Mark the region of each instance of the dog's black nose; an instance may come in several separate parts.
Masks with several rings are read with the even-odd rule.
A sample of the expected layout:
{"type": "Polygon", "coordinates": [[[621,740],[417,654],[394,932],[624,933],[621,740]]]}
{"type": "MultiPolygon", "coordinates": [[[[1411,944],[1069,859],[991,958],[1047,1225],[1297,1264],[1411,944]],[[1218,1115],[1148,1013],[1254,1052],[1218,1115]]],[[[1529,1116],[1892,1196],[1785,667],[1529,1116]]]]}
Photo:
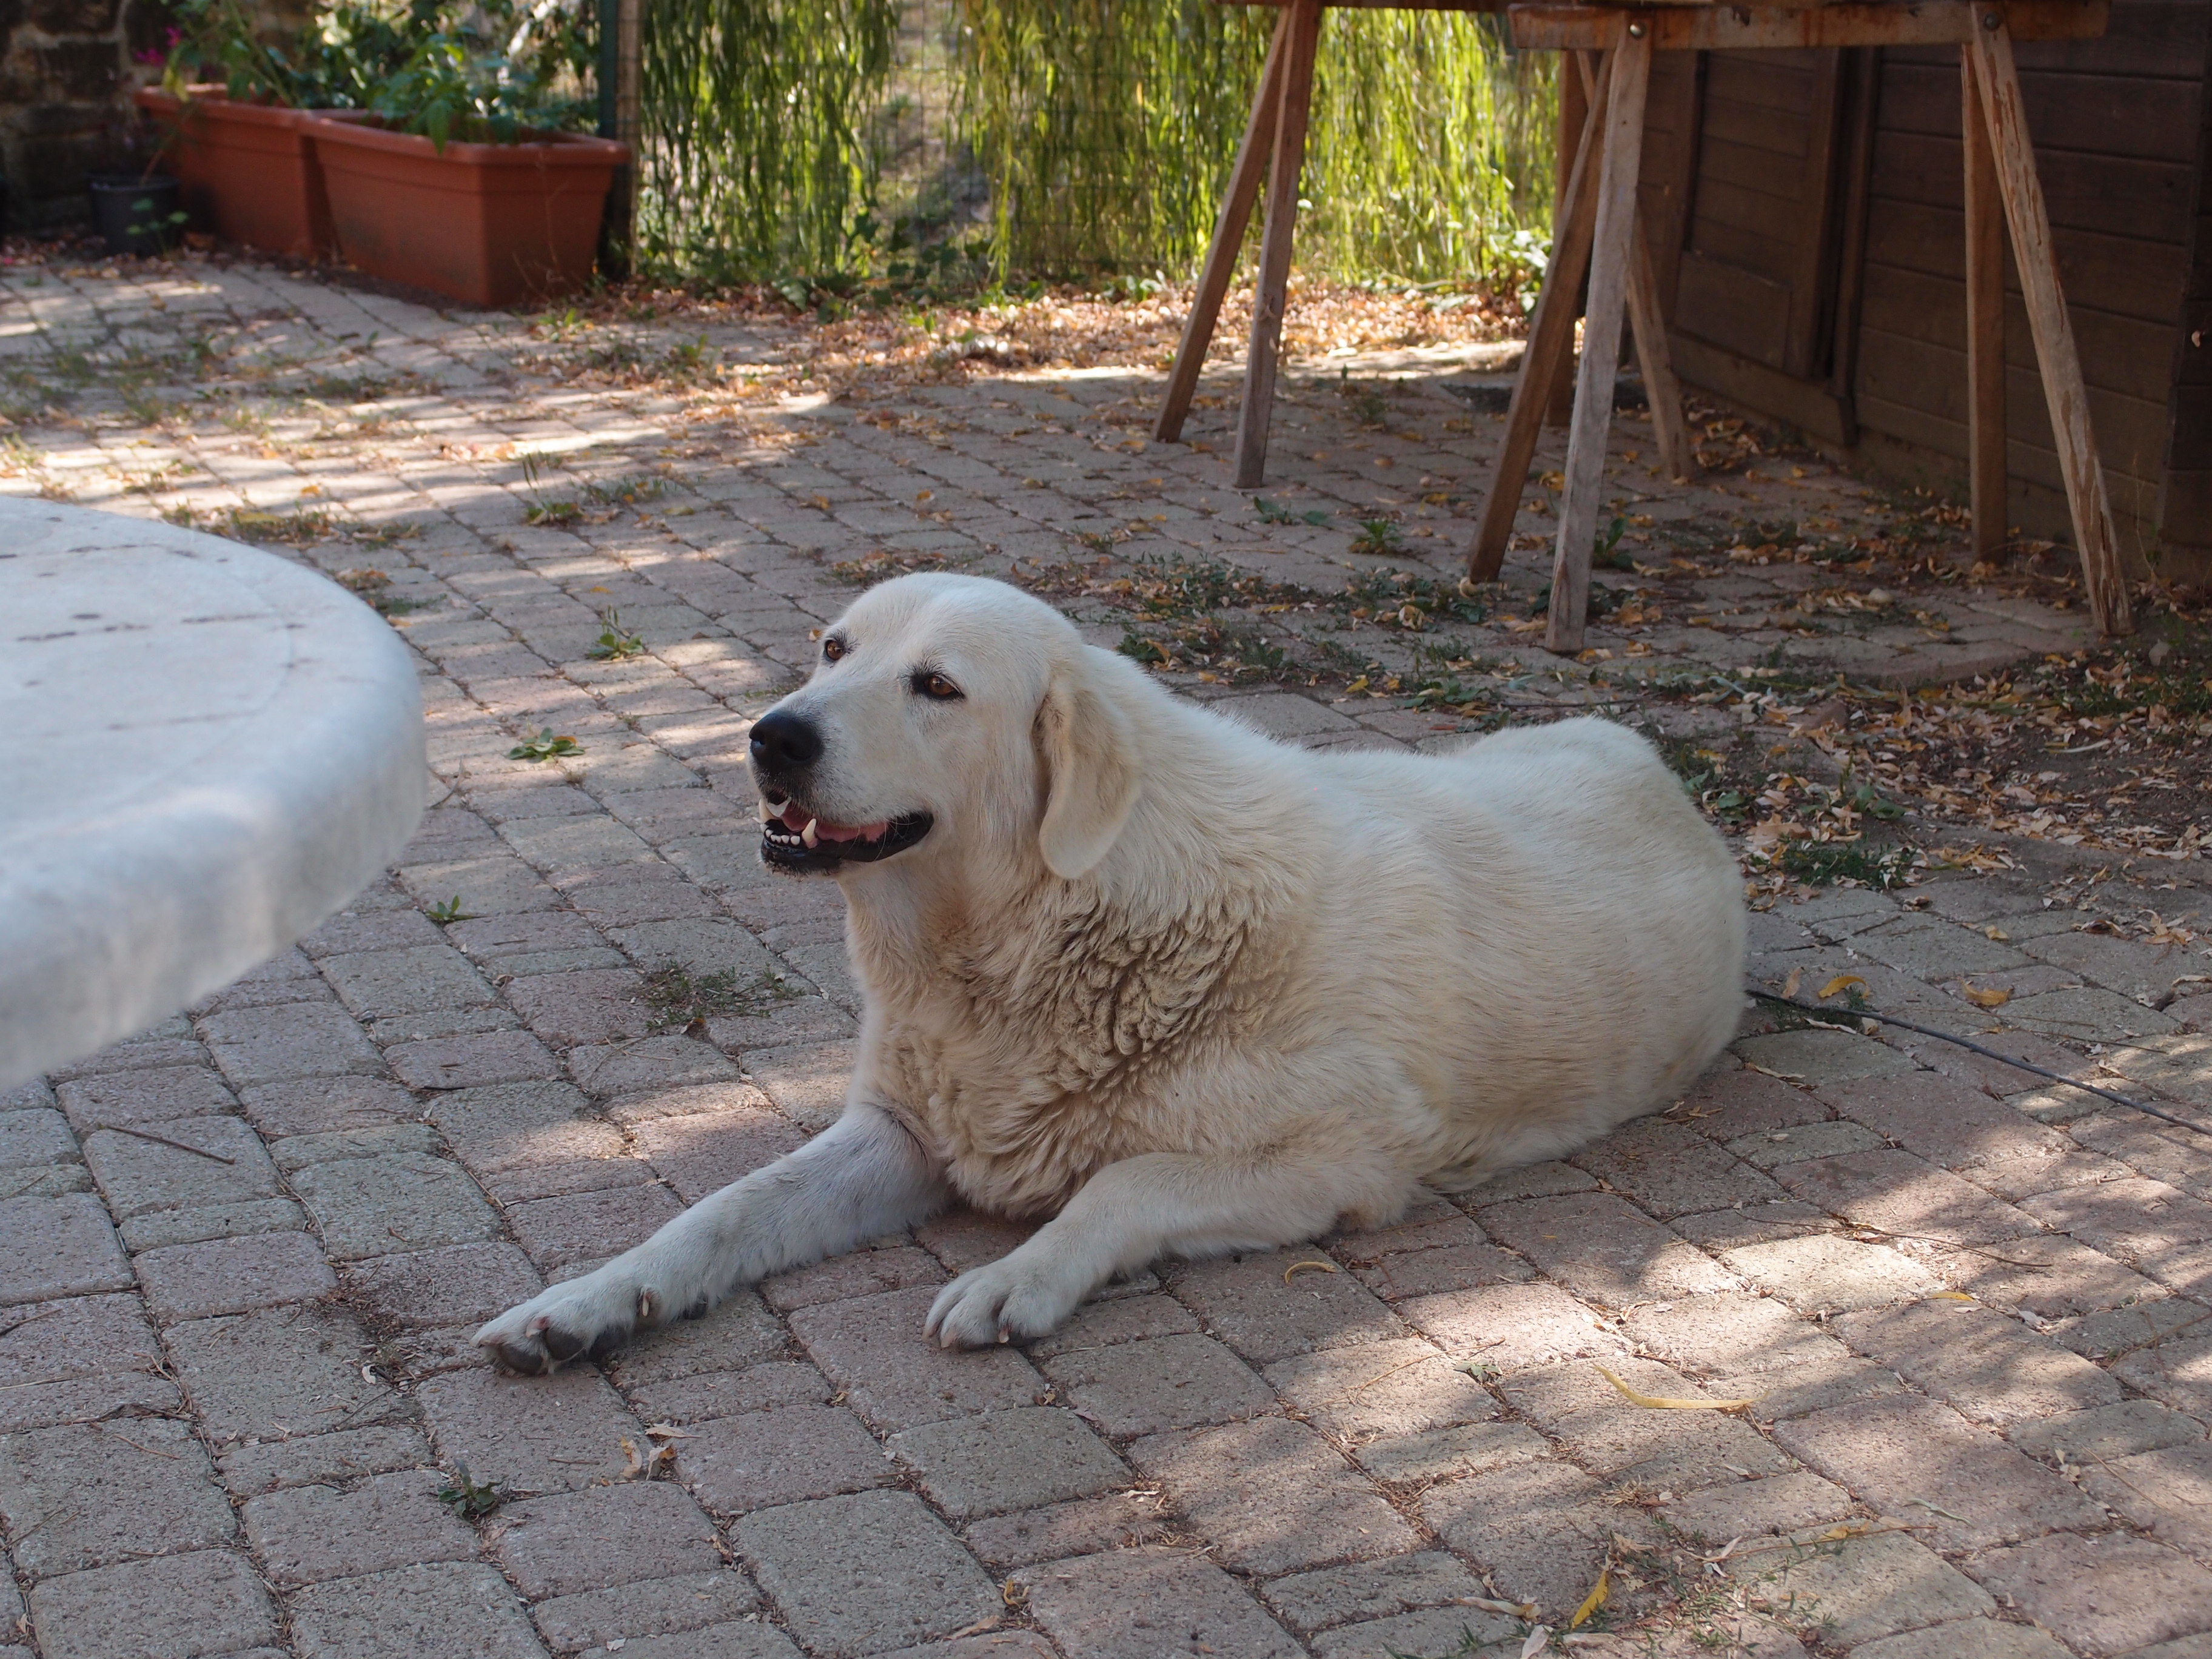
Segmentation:
{"type": "Polygon", "coordinates": [[[822,754],[823,746],[818,729],[803,717],[778,709],[764,715],[753,726],[750,735],[750,754],[754,765],[771,774],[788,774],[810,767],[822,754]]]}

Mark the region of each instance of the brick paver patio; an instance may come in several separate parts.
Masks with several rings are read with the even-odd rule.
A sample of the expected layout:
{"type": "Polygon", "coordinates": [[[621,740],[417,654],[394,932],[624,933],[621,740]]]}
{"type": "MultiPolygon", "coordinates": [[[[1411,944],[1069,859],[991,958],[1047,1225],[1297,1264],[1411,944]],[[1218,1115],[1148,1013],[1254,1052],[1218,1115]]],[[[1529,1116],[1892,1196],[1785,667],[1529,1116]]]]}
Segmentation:
{"type": "MultiPolygon", "coordinates": [[[[1589,1654],[2205,1659],[2212,1643],[2212,1140],[1911,1034],[1747,1023],[1733,1054],[1674,1111],[1385,1229],[1283,1254],[1161,1267],[1024,1350],[945,1355],[920,1335],[933,1288],[1019,1236],[964,1214],[778,1279],[599,1367],[526,1381],[492,1371],[467,1343],[478,1321],[638,1240],[686,1203],[797,1144],[836,1113],[856,1021],[834,887],[772,881],[757,864],[744,738],[854,589],[828,568],[851,560],[1091,574],[1050,581],[1109,646],[1132,625],[1109,591],[1146,552],[1218,559],[1287,585],[1395,567],[1449,584],[1486,433],[1413,356],[1381,435],[1352,422],[1317,363],[1281,410],[1275,494],[1298,511],[1404,507],[1402,546],[1358,556],[1340,525],[1256,523],[1215,455],[1137,437],[1155,371],[982,368],[829,403],[817,392],[702,408],[653,383],[589,386],[538,373],[520,319],[463,318],[242,266],[127,275],[15,268],[0,285],[0,352],[17,376],[3,484],[130,512],[335,515],[310,560],[380,595],[420,656],[439,799],[399,867],[295,950],[147,1034],[0,1099],[0,1658],[623,1655],[630,1659],[1522,1654],[1536,1622],[1562,1632],[1601,1581],[1607,1597],[1568,1643],[1589,1654]],[[289,404],[196,404],[192,367],[215,356],[289,404]],[[538,763],[507,751],[548,727],[581,752],[538,763]],[[1656,1408],[1630,1397],[1749,1401],[1730,1411],[1656,1408]]],[[[2081,931],[2098,917],[2207,908],[2201,860],[2137,862],[2023,842],[2009,871],[1790,896],[1753,917],[1753,975],[1808,997],[1844,974],[1887,1009],[2212,1123],[2212,1014],[2203,948],[2081,931]]],[[[1591,635],[1612,656],[1741,665],[1760,654],[1910,684],[2076,642],[2074,617],[2016,600],[1948,599],[1940,616],[1815,638],[1778,617],[1811,574],[1747,562],[1685,585],[1717,625],[1591,635]]],[[[1302,744],[1453,744],[1463,721],[1366,691],[1209,671],[1176,682],[1302,744]]],[[[1815,465],[1647,495],[1652,518],[1876,514],[1880,501],[1815,465]]],[[[1527,703],[1585,699],[1593,663],[1553,665],[1499,610],[1455,647],[1527,703]]],[[[1274,611],[1285,647],[1414,674],[1434,634],[1274,611]]],[[[805,351],[798,330],[726,325],[704,342],[729,362],[805,351]]],[[[1543,557],[1535,514],[1507,577],[1532,593],[1543,557]]],[[[1661,720],[1692,737],[1736,714],[1694,708],[1661,720]]],[[[691,337],[642,324],[620,338],[666,353],[691,337]]],[[[1192,434],[1219,449],[1230,410],[1213,406],[1192,434]]]]}

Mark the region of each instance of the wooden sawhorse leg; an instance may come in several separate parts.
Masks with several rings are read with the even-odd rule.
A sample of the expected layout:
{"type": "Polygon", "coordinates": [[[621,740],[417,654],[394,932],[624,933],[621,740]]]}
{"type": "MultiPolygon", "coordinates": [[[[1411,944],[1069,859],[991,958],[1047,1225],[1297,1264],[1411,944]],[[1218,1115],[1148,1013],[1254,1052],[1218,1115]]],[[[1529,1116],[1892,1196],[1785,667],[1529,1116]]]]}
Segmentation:
{"type": "Polygon", "coordinates": [[[1971,541],[1977,561],[1994,559],[2007,541],[2007,489],[2008,477],[2003,256],[2003,207],[1971,46],[1961,46],[1961,72],[1969,432],[1971,541]]]}
{"type": "Polygon", "coordinates": [[[1162,442],[1178,441],[1200,378],[1272,148],[1280,103],[1285,41],[1291,30],[1292,8],[1282,8],[1244,134],[1171,371],[1153,436],[1162,442]]]}
{"type": "Polygon", "coordinates": [[[1274,124],[1261,259],[1255,286],[1244,387],[1237,440],[1236,488],[1255,488],[1263,481],[1288,277],[1290,273],[1299,179],[1302,171],[1322,0],[1290,0],[1283,26],[1288,29],[1282,52],[1280,106],[1274,124]]]}
{"type": "MultiPolygon", "coordinates": [[[[1594,229],[1601,148],[1600,138],[1608,100],[1609,76],[1603,67],[1593,76],[1588,54],[1577,54],[1581,79],[1589,82],[1583,137],[1576,149],[1577,166],[1560,199],[1553,257],[1540,295],[1520,376],[1516,380],[1497,465],[1469,553],[1469,576],[1479,582],[1495,580],[1503,562],[1541,426],[1547,421],[1552,388],[1572,362],[1572,335],[1594,229]]],[[[1624,283],[1627,310],[1651,414],[1661,465],[1668,477],[1686,482],[1697,476],[1698,466],[1671,359],[1652,266],[1638,211],[1624,283]]]]}
{"type": "Polygon", "coordinates": [[[1592,556],[1623,319],[1637,230],[1636,200],[1652,49],[1648,32],[1626,31],[1611,57],[1602,138],[1602,157],[1591,245],[1589,300],[1561,501],[1545,645],[1554,653],[1573,653],[1582,649],[1592,556]]]}
{"type": "MultiPolygon", "coordinates": [[[[2055,249],[2024,114],[2010,35],[2000,15],[1993,15],[1994,27],[1978,30],[1962,51],[1966,70],[1976,89],[2020,274],[2092,615],[2102,634],[2118,636],[2133,631],[2130,597],[2119,568],[2116,535],[2090,419],[2084,379],[2057,273],[2055,249]]],[[[1987,379],[2002,377],[2001,362],[1977,378],[1975,410],[1987,379]]],[[[1989,465],[1979,434],[1973,448],[1977,464],[1989,465]]],[[[1978,520],[1984,493],[1978,480],[1974,501],[1978,520]]],[[[2002,477],[2002,450],[1998,447],[1995,463],[2002,477]]],[[[1970,218],[1968,232],[1970,253],[1975,229],[1970,218]]]]}

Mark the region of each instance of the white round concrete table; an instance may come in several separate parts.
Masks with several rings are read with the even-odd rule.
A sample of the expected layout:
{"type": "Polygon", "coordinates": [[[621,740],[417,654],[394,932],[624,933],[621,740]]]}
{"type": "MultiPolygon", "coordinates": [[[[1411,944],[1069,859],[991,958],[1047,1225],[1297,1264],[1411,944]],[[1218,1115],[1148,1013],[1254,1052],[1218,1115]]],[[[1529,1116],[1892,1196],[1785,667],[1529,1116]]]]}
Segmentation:
{"type": "Polygon", "coordinates": [[[294,944],[375,878],[406,844],[422,811],[426,769],[419,693],[411,658],[384,619],[331,581],[288,561],[203,533],[38,501],[0,498],[0,1090],[153,1025],[294,944]]]}

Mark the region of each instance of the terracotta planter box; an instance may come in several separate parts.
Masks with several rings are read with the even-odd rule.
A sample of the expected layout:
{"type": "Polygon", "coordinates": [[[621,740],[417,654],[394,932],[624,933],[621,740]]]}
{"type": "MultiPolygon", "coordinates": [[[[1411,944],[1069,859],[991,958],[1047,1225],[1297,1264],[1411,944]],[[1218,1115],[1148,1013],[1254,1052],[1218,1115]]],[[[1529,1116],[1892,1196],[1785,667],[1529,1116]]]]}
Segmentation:
{"type": "Polygon", "coordinates": [[[426,138],[323,114],[303,121],[320,160],[340,252],[363,272],[436,292],[471,305],[497,307],[549,297],[580,287],[592,273],[605,202],[616,168],[629,159],[626,145],[594,137],[559,134],[515,145],[452,142],[441,152],[426,138]]]}
{"type": "Polygon", "coordinates": [[[302,126],[305,112],[230,100],[220,86],[198,86],[185,101],[150,87],[135,94],[136,104],[174,136],[169,151],[192,222],[228,240],[266,252],[310,258],[324,256],[334,248],[329,210],[312,140],[302,126]]]}

